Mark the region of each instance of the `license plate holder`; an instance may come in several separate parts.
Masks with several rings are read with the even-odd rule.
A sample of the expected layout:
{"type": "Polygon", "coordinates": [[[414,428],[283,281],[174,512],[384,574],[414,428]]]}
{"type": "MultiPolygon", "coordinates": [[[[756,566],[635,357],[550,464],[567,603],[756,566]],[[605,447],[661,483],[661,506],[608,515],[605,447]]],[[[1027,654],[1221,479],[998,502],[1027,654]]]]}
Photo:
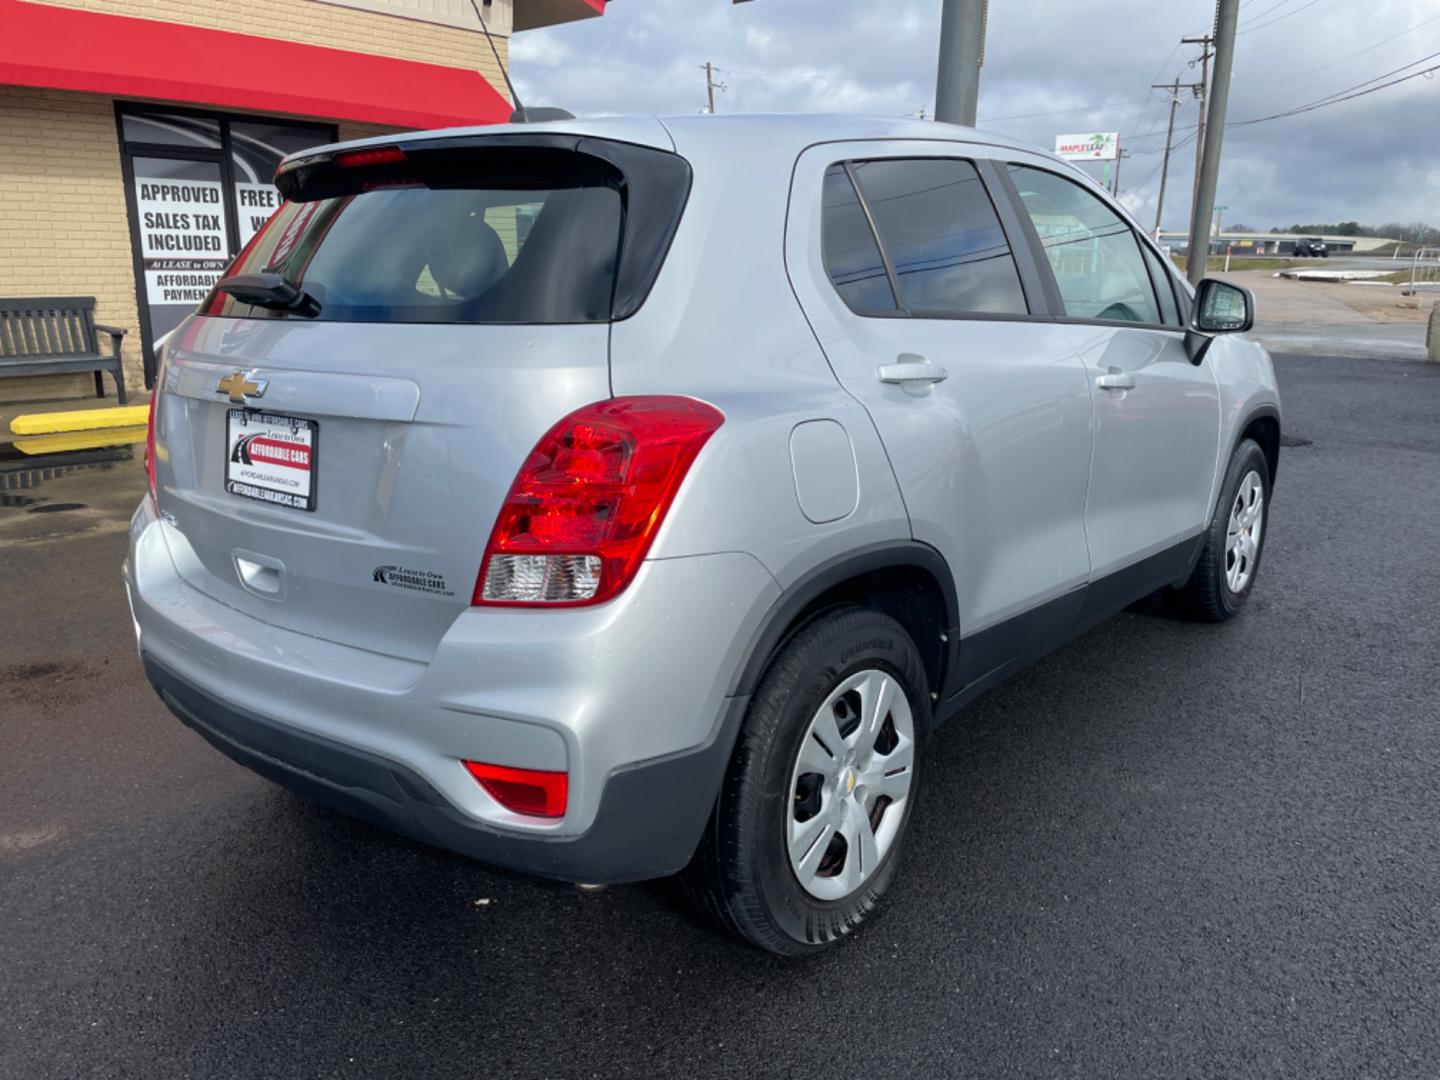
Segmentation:
{"type": "Polygon", "coordinates": [[[225,455],[225,490],[230,494],[292,509],[314,512],[316,505],[316,481],[318,458],[318,424],[315,420],[243,408],[227,409],[225,455]]]}

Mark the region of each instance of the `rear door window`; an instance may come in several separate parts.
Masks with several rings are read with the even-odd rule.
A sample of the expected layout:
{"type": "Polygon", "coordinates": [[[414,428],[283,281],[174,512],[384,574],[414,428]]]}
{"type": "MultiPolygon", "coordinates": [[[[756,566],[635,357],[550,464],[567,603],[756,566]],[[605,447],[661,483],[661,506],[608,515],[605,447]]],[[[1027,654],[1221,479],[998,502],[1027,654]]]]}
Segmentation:
{"type": "Polygon", "coordinates": [[[1029,313],[1017,268],[993,204],[973,164],[960,158],[877,159],[853,163],[856,178],[885,250],[894,265],[904,307],[914,316],[948,316],[978,314],[1024,314],[1029,313]]]}
{"type": "Polygon", "coordinates": [[[896,313],[897,306],[883,258],[858,196],[843,166],[837,164],[830,167],[825,174],[823,192],[823,222],[822,233],[825,264],[832,284],[850,309],[860,315],[878,315],[896,313]]]}
{"type": "Polygon", "coordinates": [[[1129,225],[1099,198],[1076,183],[1043,170],[1011,164],[1009,172],[1045,250],[1069,318],[1159,324],[1161,320],[1156,295],[1140,251],[1141,244],[1129,225]]]}

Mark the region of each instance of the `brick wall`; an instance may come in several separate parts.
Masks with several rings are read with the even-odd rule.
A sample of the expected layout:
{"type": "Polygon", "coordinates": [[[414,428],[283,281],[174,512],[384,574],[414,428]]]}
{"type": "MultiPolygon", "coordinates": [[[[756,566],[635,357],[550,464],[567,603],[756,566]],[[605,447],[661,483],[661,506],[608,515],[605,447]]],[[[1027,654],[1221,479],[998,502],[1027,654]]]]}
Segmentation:
{"type": "MultiPolygon", "coordinates": [[[[143,388],[132,259],[117,134],[111,99],[91,95],[0,86],[0,292],[0,296],[95,295],[97,321],[128,329],[123,348],[128,388],[143,388]]],[[[0,402],[93,394],[93,375],[87,374],[0,379],[0,402]]],[[[107,394],[115,400],[107,375],[107,394]]]]}
{"type": "MultiPolygon", "coordinates": [[[[0,296],[95,295],[98,321],[128,329],[123,351],[128,389],[143,389],[143,371],[131,247],[113,99],[104,96],[0,86],[0,296]]],[[[313,0],[164,0],[49,0],[52,4],[261,35],[280,39],[479,70],[499,88],[504,83],[484,37],[473,31],[313,0]]],[[[93,395],[93,375],[0,378],[0,403],[93,395]]],[[[375,125],[339,122],[341,139],[362,138],[398,130],[375,125]]],[[[492,30],[510,26],[510,0],[493,0],[492,30]]],[[[495,46],[508,64],[508,38],[497,33],[495,46]]]]}

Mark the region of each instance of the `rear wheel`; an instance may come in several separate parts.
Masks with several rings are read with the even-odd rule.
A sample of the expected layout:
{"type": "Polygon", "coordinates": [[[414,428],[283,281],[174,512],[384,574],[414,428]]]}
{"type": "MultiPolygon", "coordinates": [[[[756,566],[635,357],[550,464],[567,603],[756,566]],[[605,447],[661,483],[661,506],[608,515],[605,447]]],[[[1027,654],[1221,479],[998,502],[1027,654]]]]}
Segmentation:
{"type": "Polygon", "coordinates": [[[1189,581],[1173,594],[1182,610],[1201,621],[1222,622],[1237,614],[1252,591],[1259,568],[1268,521],[1270,478],[1268,461],[1257,443],[1246,438],[1235,450],[1228,467],[1216,514],[1205,536],[1204,548],[1189,581]]]}
{"type": "Polygon", "coordinates": [[[816,951],[854,931],[870,916],[893,877],[917,790],[920,737],[930,724],[928,685],[918,650],[900,623],[878,612],[851,607],[822,614],[804,626],[778,652],[757,689],[706,836],[684,880],[688,893],[732,930],[764,949],[791,956],[816,951]]]}

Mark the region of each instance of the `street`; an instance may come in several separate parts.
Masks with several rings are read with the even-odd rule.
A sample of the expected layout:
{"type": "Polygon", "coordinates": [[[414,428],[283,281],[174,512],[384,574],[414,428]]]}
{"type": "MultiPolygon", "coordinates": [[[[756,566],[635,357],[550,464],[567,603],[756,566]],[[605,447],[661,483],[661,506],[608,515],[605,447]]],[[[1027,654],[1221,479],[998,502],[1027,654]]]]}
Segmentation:
{"type": "Polygon", "coordinates": [[[1145,601],[985,696],[927,744],[926,781],[900,874],[877,922],[841,948],[809,962],[781,962],[719,934],[690,913],[669,881],[588,892],[499,872],[312,807],[225,759],[168,714],[141,677],[119,574],[127,516],[145,485],[139,459],[52,479],[0,505],[0,603],[7,614],[0,694],[0,1077],[587,1077],[642,1076],[1433,1077],[1440,1072],[1440,694],[1440,369],[1422,362],[1279,355],[1286,434],[1257,594],[1240,619],[1222,628],[1175,621],[1161,601],[1145,601]]]}

